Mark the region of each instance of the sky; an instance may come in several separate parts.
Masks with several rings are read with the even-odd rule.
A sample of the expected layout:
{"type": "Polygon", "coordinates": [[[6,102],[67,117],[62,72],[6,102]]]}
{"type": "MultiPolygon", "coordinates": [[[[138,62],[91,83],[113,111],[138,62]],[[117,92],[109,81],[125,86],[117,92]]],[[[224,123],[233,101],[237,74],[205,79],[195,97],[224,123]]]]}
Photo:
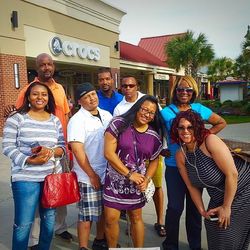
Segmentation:
{"type": "Polygon", "coordinates": [[[192,29],[196,36],[200,33],[204,33],[208,39],[208,43],[212,44],[214,49],[216,58],[227,57],[234,59],[240,55],[242,43],[247,32],[248,25],[250,25],[250,0],[163,0],[102,0],[105,2],[127,13],[122,19],[120,26],[120,40],[136,45],[138,45],[140,38],[158,36],[170,34],[182,33],[192,29]]]}

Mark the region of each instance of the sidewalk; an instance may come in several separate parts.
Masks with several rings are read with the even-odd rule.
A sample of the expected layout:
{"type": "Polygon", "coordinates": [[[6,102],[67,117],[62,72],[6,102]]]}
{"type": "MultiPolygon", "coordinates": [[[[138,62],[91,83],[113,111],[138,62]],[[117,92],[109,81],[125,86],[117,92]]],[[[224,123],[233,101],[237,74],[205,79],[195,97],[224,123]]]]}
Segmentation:
{"type": "MultiPolygon", "coordinates": [[[[8,159],[3,155],[1,146],[2,138],[0,138],[0,160],[1,164],[0,187],[0,219],[1,223],[0,230],[0,250],[11,250],[11,241],[13,217],[13,205],[12,194],[10,188],[10,164],[8,159]]],[[[159,237],[154,230],[154,225],[156,218],[153,202],[152,202],[143,207],[143,214],[145,225],[145,247],[161,247],[161,244],[164,239],[159,237]]],[[[67,249],[78,250],[76,225],[77,217],[77,210],[75,204],[68,206],[68,212],[67,221],[69,228],[69,232],[73,234],[74,238],[74,241],[70,243],[64,242],[58,238],[54,238],[51,249],[54,250],[65,250],[67,249]]],[[[229,139],[240,140],[246,142],[250,142],[250,123],[244,123],[246,124],[228,125],[219,135],[220,137],[229,139]]],[[[185,228],[185,211],[181,217],[180,232],[180,250],[188,250],[189,248],[187,242],[185,228]]],[[[133,247],[128,237],[125,232],[127,225],[125,221],[120,221],[121,230],[120,231],[120,238],[119,242],[122,247],[133,247]]],[[[203,250],[207,250],[206,235],[204,226],[203,224],[202,233],[202,246],[203,250]]],[[[95,228],[93,227],[91,235],[91,241],[88,247],[91,247],[95,232],[95,228]]],[[[204,192],[204,197],[207,203],[208,197],[206,192],[204,192]]],[[[164,184],[164,191],[166,195],[166,189],[164,184]]]]}
{"type": "Polygon", "coordinates": [[[250,143],[250,123],[243,123],[239,124],[233,124],[227,125],[225,129],[223,129],[219,134],[218,132],[218,136],[222,138],[234,140],[239,141],[246,142],[250,143]]]}
{"type": "MultiPolygon", "coordinates": [[[[2,154],[2,150],[0,145],[0,159],[1,164],[0,187],[0,219],[1,223],[0,230],[0,250],[10,250],[11,248],[12,227],[13,219],[13,210],[14,212],[12,194],[10,188],[10,163],[7,157],[2,154]]],[[[159,237],[156,233],[154,229],[154,223],[156,222],[156,218],[153,201],[151,202],[143,208],[143,216],[145,224],[145,247],[161,247],[161,244],[164,238],[159,237]]],[[[76,227],[78,210],[76,208],[75,204],[73,204],[68,206],[68,214],[67,218],[68,230],[74,236],[74,241],[70,243],[66,242],[54,237],[52,244],[51,250],[64,250],[69,249],[74,250],[78,250],[77,233],[76,227]]],[[[122,247],[132,247],[131,241],[125,233],[127,225],[126,221],[120,220],[120,237],[119,242],[122,247]]],[[[188,250],[189,248],[187,244],[185,229],[185,212],[181,218],[180,233],[180,250],[188,250]]],[[[202,244],[203,250],[207,249],[206,240],[205,230],[203,227],[202,234],[202,244]]],[[[95,235],[95,228],[93,226],[91,236],[91,241],[89,245],[90,249],[95,235]]],[[[164,184],[164,191],[166,195],[166,189],[164,184]]],[[[0,138],[0,144],[1,146],[2,138],[0,138]]]]}

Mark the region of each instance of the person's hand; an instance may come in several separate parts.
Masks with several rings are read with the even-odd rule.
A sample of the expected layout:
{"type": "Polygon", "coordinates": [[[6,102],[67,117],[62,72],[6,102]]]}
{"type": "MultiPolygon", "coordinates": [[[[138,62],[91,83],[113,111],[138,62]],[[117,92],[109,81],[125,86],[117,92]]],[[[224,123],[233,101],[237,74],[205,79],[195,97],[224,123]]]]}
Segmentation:
{"type": "Polygon", "coordinates": [[[230,224],[231,208],[222,206],[219,206],[219,207],[211,209],[207,212],[207,216],[217,215],[218,219],[219,228],[220,227],[226,229],[230,224]]]}
{"type": "Polygon", "coordinates": [[[49,160],[53,155],[54,157],[54,150],[52,148],[48,148],[43,146],[38,146],[33,148],[31,149],[33,150],[31,150],[34,155],[35,153],[35,156],[39,156],[48,157],[49,160]]]}
{"type": "Polygon", "coordinates": [[[31,149],[32,155],[27,159],[27,163],[29,164],[36,165],[41,165],[47,163],[52,156],[54,155],[54,151],[50,148],[47,148],[42,146],[38,146],[31,149]]]}
{"type": "Polygon", "coordinates": [[[137,185],[137,187],[141,192],[145,192],[145,191],[147,187],[149,182],[148,181],[145,177],[144,180],[141,184],[137,185]]]}
{"type": "Polygon", "coordinates": [[[132,181],[136,183],[134,184],[140,185],[143,181],[144,183],[145,178],[144,175],[140,174],[136,172],[132,172],[130,178],[128,179],[132,181]]]}
{"type": "Polygon", "coordinates": [[[92,186],[95,190],[99,190],[101,186],[101,182],[100,177],[96,174],[92,175],[94,176],[89,176],[90,182],[92,186]]]}
{"type": "Polygon", "coordinates": [[[204,211],[200,211],[201,216],[207,219],[209,219],[209,214],[208,216],[207,211],[203,210],[204,211]]]}
{"type": "Polygon", "coordinates": [[[5,107],[4,112],[4,118],[8,118],[10,114],[11,114],[15,111],[17,110],[15,106],[13,105],[9,105],[5,107]]]}

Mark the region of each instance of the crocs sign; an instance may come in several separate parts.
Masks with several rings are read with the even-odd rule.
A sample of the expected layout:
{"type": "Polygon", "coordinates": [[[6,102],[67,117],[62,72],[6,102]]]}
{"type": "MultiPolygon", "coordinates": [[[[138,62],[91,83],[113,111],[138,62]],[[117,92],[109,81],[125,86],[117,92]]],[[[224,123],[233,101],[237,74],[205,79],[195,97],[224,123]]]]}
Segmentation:
{"type": "Polygon", "coordinates": [[[58,56],[62,53],[66,56],[73,57],[79,56],[82,59],[87,59],[96,61],[100,60],[100,49],[98,48],[83,44],[79,44],[75,42],[66,41],[62,41],[59,37],[54,37],[50,40],[49,45],[50,49],[53,55],[58,56]]]}

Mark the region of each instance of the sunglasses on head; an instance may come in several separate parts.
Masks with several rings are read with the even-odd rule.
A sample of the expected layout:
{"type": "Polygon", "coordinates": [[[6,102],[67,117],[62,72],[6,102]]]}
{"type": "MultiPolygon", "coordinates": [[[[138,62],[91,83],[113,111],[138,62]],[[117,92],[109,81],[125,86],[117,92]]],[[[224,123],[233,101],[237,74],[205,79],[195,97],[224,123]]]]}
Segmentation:
{"type": "Polygon", "coordinates": [[[124,88],[133,88],[137,85],[133,84],[122,84],[121,87],[124,88]]]}
{"type": "Polygon", "coordinates": [[[194,89],[193,91],[193,88],[185,88],[177,87],[176,90],[178,93],[185,93],[183,92],[189,93],[193,93],[194,89]]]}
{"type": "Polygon", "coordinates": [[[184,132],[186,129],[188,132],[192,132],[194,129],[194,127],[192,126],[183,127],[185,126],[180,126],[176,128],[178,129],[177,130],[180,132],[184,132]]]}

